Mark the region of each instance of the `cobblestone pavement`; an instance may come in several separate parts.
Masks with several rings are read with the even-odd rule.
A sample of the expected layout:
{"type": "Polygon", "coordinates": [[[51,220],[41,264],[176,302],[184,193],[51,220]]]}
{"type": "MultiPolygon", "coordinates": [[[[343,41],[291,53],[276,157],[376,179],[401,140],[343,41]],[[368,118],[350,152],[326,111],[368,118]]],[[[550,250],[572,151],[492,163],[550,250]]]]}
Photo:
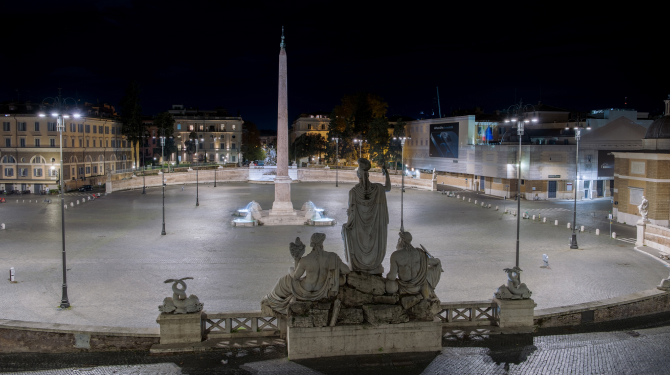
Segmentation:
{"type": "MultiPolygon", "coordinates": [[[[128,327],[156,327],[157,305],[172,292],[163,280],[192,276],[187,293],[197,294],[208,312],[258,310],[261,299],[293,263],[287,247],[298,236],[306,242],[314,231],[327,233],[325,248],[344,257],[340,224],[345,223],[349,184],[296,183],[291,186],[294,207],[298,208],[309,199],[339,222],[335,227],[289,226],[234,228],[229,225],[232,212],[254,199],[265,209],[270,208],[274,197],[273,184],[219,183],[217,187],[201,183],[199,190],[199,207],[195,206],[196,186],[167,186],[165,200],[166,236],[160,236],[162,217],[162,196],[160,188],[119,192],[69,208],[66,212],[66,243],[68,262],[68,289],[72,308],[65,310],[58,309],[61,293],[60,204],[0,203],[0,221],[8,226],[0,234],[0,272],[14,266],[18,283],[0,282],[0,296],[13,303],[0,303],[0,319],[128,327]]],[[[545,210],[549,223],[522,219],[521,226],[520,266],[524,270],[522,279],[530,288],[539,309],[604,299],[653,288],[669,274],[666,265],[633,249],[633,244],[611,239],[601,217],[609,208],[609,200],[578,202],[578,225],[584,224],[591,231],[578,234],[580,250],[570,250],[568,244],[570,232],[564,225],[572,216],[572,202],[522,202],[522,211],[545,210]],[[549,254],[549,268],[542,268],[542,254],[549,254]],[[603,234],[597,237],[591,230],[598,226],[603,234]],[[587,212],[599,213],[594,220],[588,217],[587,212]],[[559,226],[553,226],[553,219],[559,219],[559,226]]],[[[404,225],[413,235],[415,245],[423,244],[430,252],[441,259],[445,271],[436,291],[442,301],[465,301],[490,299],[498,286],[506,282],[505,268],[515,264],[516,217],[503,213],[506,204],[510,209],[515,202],[477,196],[501,210],[487,209],[434,192],[406,189],[404,225]]],[[[387,270],[400,226],[400,189],[394,188],[388,195],[390,220],[386,260],[383,265],[387,270]]],[[[614,228],[625,238],[633,238],[635,229],[616,224],[614,228]]],[[[68,196],[70,200],[82,197],[68,196]]]]}
{"type": "Polygon", "coordinates": [[[445,340],[441,353],[415,353],[309,359],[294,362],[286,359],[286,347],[271,346],[255,349],[178,355],[152,356],[144,352],[46,354],[0,354],[0,372],[17,372],[21,374],[46,374],[50,375],[85,374],[255,374],[263,375],[280,374],[310,375],[315,374],[381,374],[385,375],[424,374],[624,374],[666,375],[670,372],[670,360],[667,355],[670,341],[670,312],[650,317],[619,322],[612,322],[602,326],[587,327],[580,332],[567,334],[565,328],[528,335],[496,335],[480,337],[467,337],[445,340]],[[602,328],[610,330],[601,333],[602,328]]]}

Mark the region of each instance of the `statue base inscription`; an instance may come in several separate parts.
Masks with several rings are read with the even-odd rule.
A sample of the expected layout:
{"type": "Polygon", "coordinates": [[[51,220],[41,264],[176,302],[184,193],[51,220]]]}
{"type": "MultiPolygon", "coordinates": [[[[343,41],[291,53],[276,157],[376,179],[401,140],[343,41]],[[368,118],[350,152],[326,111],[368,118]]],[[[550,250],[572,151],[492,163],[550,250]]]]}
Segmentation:
{"type": "Polygon", "coordinates": [[[289,327],[287,336],[288,356],[291,360],[310,358],[357,355],[363,355],[408,352],[439,352],[442,348],[442,323],[436,319],[430,322],[418,321],[412,321],[405,323],[376,325],[368,324],[344,325],[306,328],[298,327],[289,327]]]}

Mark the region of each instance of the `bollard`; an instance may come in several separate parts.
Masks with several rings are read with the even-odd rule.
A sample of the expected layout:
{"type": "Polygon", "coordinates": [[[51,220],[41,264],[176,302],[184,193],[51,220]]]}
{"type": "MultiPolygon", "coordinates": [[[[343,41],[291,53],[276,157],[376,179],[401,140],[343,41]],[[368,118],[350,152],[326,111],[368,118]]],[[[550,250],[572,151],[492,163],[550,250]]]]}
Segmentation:
{"type": "Polygon", "coordinates": [[[532,218],[533,221],[535,221],[536,217],[536,215],[533,215],[532,218]]]}
{"type": "Polygon", "coordinates": [[[16,202],[19,203],[19,200],[17,198],[16,202]]]}
{"type": "Polygon", "coordinates": [[[29,200],[29,203],[32,203],[32,200],[29,200]]]}
{"type": "Polygon", "coordinates": [[[567,224],[567,229],[571,229],[571,224],[569,221],[567,224]]]}
{"type": "Polygon", "coordinates": [[[74,202],[71,202],[71,207],[74,207],[74,202]]]}
{"type": "Polygon", "coordinates": [[[516,216],[516,211],[512,211],[513,216],[516,216]]]}
{"type": "Polygon", "coordinates": [[[600,233],[599,229],[596,229],[595,234],[598,235],[599,235],[599,231],[600,233]]]}
{"type": "Polygon", "coordinates": [[[4,230],[5,228],[5,223],[1,223],[0,226],[0,230],[4,230]]]}
{"type": "Polygon", "coordinates": [[[477,200],[475,200],[474,202],[475,206],[477,204],[477,200]]]}
{"type": "Polygon", "coordinates": [[[471,198],[468,198],[468,202],[471,202],[471,198]]]}
{"type": "Polygon", "coordinates": [[[11,267],[10,270],[10,281],[11,283],[15,283],[16,282],[15,279],[15,271],[14,267],[11,267]]]}
{"type": "Polygon", "coordinates": [[[616,239],[616,232],[612,232],[612,238],[616,239]]]}
{"type": "Polygon", "coordinates": [[[543,219],[543,223],[546,223],[547,219],[545,216],[543,219]]]}
{"type": "Polygon", "coordinates": [[[461,199],[463,199],[464,202],[465,200],[465,196],[461,199]]]}
{"type": "Polygon", "coordinates": [[[508,213],[508,209],[506,207],[504,213],[508,213]]]}
{"type": "Polygon", "coordinates": [[[80,203],[80,201],[78,200],[76,202],[78,206],[80,203]]]}
{"type": "Polygon", "coordinates": [[[22,203],[25,203],[25,200],[22,200],[22,203]]]}
{"type": "Polygon", "coordinates": [[[67,206],[65,203],[64,208],[65,209],[67,210],[67,206]]]}
{"type": "Polygon", "coordinates": [[[484,202],[481,202],[481,207],[484,207],[484,202]]]}
{"type": "Polygon", "coordinates": [[[558,226],[558,220],[555,220],[555,226],[558,226]]]}
{"type": "Polygon", "coordinates": [[[499,208],[497,205],[495,209],[497,212],[499,209],[499,208]]]}
{"type": "Polygon", "coordinates": [[[584,232],[585,230],[584,226],[581,226],[580,228],[580,232],[584,232]]]}

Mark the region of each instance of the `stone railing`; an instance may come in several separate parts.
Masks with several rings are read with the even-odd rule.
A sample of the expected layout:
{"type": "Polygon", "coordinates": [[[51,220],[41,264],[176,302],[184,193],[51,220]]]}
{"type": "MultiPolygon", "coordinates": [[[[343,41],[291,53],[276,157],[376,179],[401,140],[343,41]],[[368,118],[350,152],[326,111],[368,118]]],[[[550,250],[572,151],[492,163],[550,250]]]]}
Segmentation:
{"type": "Polygon", "coordinates": [[[457,302],[441,303],[441,311],[436,315],[442,323],[443,327],[466,326],[496,326],[498,321],[497,310],[497,305],[491,300],[485,300],[483,301],[471,301],[457,302]]]}
{"type": "Polygon", "coordinates": [[[644,245],[648,246],[660,251],[662,253],[667,257],[670,256],[670,228],[652,224],[647,224],[644,233],[644,245]]]}
{"type": "Polygon", "coordinates": [[[203,339],[230,338],[245,338],[254,337],[283,336],[281,332],[286,330],[285,326],[285,322],[281,321],[274,317],[265,317],[260,310],[258,311],[215,313],[203,313],[202,330],[203,339]]]}

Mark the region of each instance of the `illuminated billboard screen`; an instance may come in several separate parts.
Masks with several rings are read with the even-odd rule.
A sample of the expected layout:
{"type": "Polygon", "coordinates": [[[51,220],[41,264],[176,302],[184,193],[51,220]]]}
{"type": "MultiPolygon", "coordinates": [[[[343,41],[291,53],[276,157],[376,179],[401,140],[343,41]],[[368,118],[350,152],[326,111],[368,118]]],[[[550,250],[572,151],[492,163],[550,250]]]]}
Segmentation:
{"type": "Polygon", "coordinates": [[[458,121],[453,123],[433,124],[430,125],[430,134],[429,155],[430,157],[451,158],[458,158],[459,132],[459,125],[458,121]]]}

